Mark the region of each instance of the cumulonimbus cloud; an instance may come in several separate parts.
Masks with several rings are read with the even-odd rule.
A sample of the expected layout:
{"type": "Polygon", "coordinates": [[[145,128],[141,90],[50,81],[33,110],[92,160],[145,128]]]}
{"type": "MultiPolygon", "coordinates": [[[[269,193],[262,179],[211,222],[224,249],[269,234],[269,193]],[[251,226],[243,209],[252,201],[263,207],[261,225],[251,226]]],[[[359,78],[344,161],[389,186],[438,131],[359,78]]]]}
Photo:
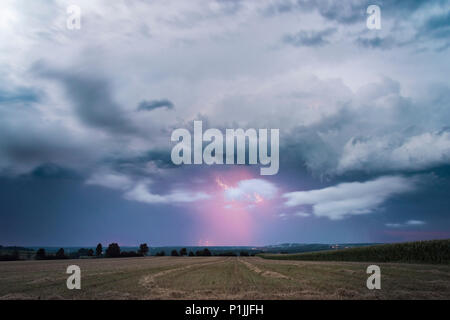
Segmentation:
{"type": "Polygon", "coordinates": [[[313,212],[317,217],[326,217],[332,220],[339,220],[354,215],[359,215],[371,213],[389,198],[399,194],[410,192],[416,189],[415,178],[407,178],[399,176],[384,176],[371,181],[361,182],[342,183],[335,186],[317,190],[291,192],[283,195],[286,200],[285,205],[289,207],[302,206],[312,206],[313,212]]]}

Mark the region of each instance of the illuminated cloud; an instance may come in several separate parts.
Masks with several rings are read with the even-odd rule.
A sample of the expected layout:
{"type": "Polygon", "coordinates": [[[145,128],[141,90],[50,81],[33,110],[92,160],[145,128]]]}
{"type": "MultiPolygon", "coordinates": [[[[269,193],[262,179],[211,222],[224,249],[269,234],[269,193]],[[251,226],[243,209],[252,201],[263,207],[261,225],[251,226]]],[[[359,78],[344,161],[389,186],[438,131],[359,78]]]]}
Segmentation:
{"type": "Polygon", "coordinates": [[[260,179],[251,179],[247,180],[243,180],[239,181],[236,187],[229,187],[225,188],[225,199],[228,201],[246,201],[256,203],[271,199],[277,194],[277,189],[275,185],[267,181],[260,179]]]}

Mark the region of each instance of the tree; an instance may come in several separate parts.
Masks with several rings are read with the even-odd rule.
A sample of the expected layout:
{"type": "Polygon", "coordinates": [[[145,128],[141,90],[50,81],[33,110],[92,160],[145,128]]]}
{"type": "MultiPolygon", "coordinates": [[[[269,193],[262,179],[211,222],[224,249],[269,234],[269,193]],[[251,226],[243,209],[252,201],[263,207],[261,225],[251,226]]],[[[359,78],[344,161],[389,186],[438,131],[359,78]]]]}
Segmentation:
{"type": "Polygon", "coordinates": [[[180,256],[186,256],[187,254],[187,249],[186,248],[182,248],[180,251],[180,256]]]}
{"type": "Polygon", "coordinates": [[[87,253],[88,256],[92,257],[94,254],[94,250],[93,249],[89,249],[87,253]]]}
{"type": "Polygon", "coordinates": [[[156,252],[156,256],[165,256],[165,251],[161,251],[157,253],[156,252]]]}
{"type": "Polygon", "coordinates": [[[143,256],[147,256],[145,255],[149,252],[149,248],[146,243],[142,244],[141,244],[139,248],[139,253],[143,255],[143,256]]]}
{"type": "Polygon", "coordinates": [[[177,253],[177,249],[176,251],[175,249],[171,251],[171,256],[179,256],[178,251],[177,253]]]}
{"type": "Polygon", "coordinates": [[[101,243],[98,243],[97,247],[96,248],[96,252],[95,252],[97,257],[101,256],[103,251],[103,248],[101,243]]]}
{"type": "Polygon", "coordinates": [[[106,257],[110,257],[111,258],[116,257],[120,257],[120,248],[118,244],[116,243],[110,243],[106,251],[106,257]]]}
{"type": "Polygon", "coordinates": [[[45,249],[41,248],[37,250],[35,258],[37,259],[35,260],[42,260],[46,258],[46,254],[45,249]]]}
{"type": "Polygon", "coordinates": [[[189,251],[189,256],[192,257],[190,256],[195,256],[193,252],[191,251],[189,251]]]}
{"type": "Polygon", "coordinates": [[[56,259],[65,259],[67,258],[65,254],[65,252],[63,248],[60,248],[56,253],[56,259]]]}
{"type": "Polygon", "coordinates": [[[240,254],[240,256],[249,256],[249,253],[246,251],[241,251],[240,254]]]}

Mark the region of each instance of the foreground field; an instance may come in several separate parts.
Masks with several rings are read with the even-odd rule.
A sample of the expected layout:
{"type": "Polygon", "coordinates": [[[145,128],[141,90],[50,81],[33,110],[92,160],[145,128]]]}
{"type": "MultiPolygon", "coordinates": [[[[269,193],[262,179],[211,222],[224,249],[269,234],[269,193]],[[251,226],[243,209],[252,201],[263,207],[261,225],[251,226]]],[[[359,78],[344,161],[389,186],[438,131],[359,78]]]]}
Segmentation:
{"type": "Polygon", "coordinates": [[[35,261],[0,262],[0,299],[450,299],[450,265],[433,265],[378,263],[382,275],[381,290],[368,290],[366,284],[368,263],[352,262],[318,262],[267,260],[256,257],[151,257],[147,258],[74,260],[35,261]],[[72,263],[81,267],[82,290],[67,290],[66,285],[66,267],[72,263]]]}

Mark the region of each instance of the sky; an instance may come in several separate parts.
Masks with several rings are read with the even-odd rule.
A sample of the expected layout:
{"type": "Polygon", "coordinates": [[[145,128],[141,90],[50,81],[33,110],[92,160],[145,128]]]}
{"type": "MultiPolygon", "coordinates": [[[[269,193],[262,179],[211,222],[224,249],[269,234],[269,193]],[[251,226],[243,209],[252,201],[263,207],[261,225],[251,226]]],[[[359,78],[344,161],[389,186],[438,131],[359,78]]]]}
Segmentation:
{"type": "Polygon", "coordinates": [[[99,242],[134,245],[145,242],[152,246],[177,245],[244,245],[257,246],[289,242],[308,243],[389,242],[450,238],[450,2],[437,0],[418,1],[218,0],[169,1],[87,0],[1,0],[0,13],[0,245],[49,246],[92,246],[99,242]],[[195,120],[201,120],[205,129],[279,129],[279,172],[274,175],[260,175],[260,165],[176,165],[171,161],[172,131],[184,127],[192,132],[195,120]],[[368,29],[366,8],[374,3],[380,7],[381,29],[368,29]],[[80,28],[68,28],[69,6],[80,7],[80,28]]]}

